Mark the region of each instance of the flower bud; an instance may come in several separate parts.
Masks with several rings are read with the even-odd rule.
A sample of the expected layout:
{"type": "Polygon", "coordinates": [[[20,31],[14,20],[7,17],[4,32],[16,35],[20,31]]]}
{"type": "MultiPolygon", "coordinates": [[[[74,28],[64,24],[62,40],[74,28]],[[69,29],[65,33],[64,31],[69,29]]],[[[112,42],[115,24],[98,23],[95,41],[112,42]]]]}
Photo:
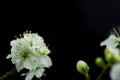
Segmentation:
{"type": "Polygon", "coordinates": [[[77,71],[86,76],[87,78],[89,70],[89,65],[88,67],[87,63],[82,60],[79,60],[76,65],[77,71]]]}
{"type": "Polygon", "coordinates": [[[107,47],[104,52],[106,61],[109,63],[113,64],[119,62],[120,60],[120,54],[118,53],[120,53],[118,48],[115,48],[107,47]]]}
{"type": "Polygon", "coordinates": [[[97,57],[95,61],[95,64],[99,67],[103,68],[105,65],[103,58],[99,57],[97,57]]]}

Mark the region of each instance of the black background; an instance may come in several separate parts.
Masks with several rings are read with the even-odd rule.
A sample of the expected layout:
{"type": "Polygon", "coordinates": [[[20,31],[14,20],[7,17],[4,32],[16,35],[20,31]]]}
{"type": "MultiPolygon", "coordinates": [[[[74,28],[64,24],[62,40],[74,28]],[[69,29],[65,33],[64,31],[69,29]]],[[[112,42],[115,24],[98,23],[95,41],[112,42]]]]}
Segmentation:
{"type": "MultiPolygon", "coordinates": [[[[51,2],[45,1],[15,1],[11,0],[13,1],[8,1],[0,2],[0,9],[1,7],[0,14],[0,43],[1,41],[0,48],[0,76],[1,76],[6,72],[12,69],[13,65],[10,60],[6,60],[5,58],[10,52],[10,44],[9,44],[11,40],[15,39],[15,35],[17,36],[27,30],[31,30],[32,32],[36,32],[43,37],[44,37],[46,43],[49,44],[49,47],[52,52],[49,56],[50,56],[53,62],[53,66],[49,69],[46,69],[46,77],[42,77],[43,80],[59,80],[57,79],[64,80],[82,80],[86,79],[80,74],[76,71],[76,62],[81,59],[87,62],[90,67],[90,73],[89,71],[92,80],[95,80],[99,73],[100,73],[101,69],[95,66],[94,62],[95,58],[99,56],[103,56],[103,50],[104,48],[99,46],[100,42],[102,41],[109,36],[110,32],[112,29],[112,27],[119,26],[120,22],[120,1],[118,0],[94,0],[62,1],[49,1],[51,2]]],[[[7,80],[24,80],[24,77],[21,77],[19,72],[18,74],[17,74],[6,79],[7,80]]],[[[109,75],[106,75],[104,80],[109,79],[109,75]]]]}

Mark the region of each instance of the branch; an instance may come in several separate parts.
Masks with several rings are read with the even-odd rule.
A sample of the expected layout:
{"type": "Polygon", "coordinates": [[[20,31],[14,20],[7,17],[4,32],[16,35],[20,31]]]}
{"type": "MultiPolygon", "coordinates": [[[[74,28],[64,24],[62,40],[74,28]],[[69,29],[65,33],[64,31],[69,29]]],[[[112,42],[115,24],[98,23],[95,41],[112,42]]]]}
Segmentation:
{"type": "Polygon", "coordinates": [[[97,78],[96,80],[102,80],[103,77],[109,69],[110,67],[110,65],[106,65],[103,69],[100,74],[97,78]]]}
{"type": "Polygon", "coordinates": [[[86,78],[86,80],[90,80],[90,77],[89,74],[86,78]]]}
{"type": "Polygon", "coordinates": [[[10,76],[15,74],[16,72],[16,68],[13,68],[11,71],[7,72],[2,76],[1,75],[0,80],[3,80],[10,76]]]}

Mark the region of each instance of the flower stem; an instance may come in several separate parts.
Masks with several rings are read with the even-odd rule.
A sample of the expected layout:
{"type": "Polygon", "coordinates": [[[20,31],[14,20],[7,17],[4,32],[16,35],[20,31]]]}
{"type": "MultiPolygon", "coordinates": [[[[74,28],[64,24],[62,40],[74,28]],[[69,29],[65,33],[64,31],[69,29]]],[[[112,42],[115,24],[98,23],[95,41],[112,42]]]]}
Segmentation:
{"type": "Polygon", "coordinates": [[[109,69],[110,67],[110,65],[106,65],[103,69],[100,74],[97,78],[96,80],[102,80],[103,77],[109,69]]]}
{"type": "Polygon", "coordinates": [[[16,68],[11,69],[13,70],[6,72],[2,77],[1,75],[0,80],[3,80],[10,76],[15,74],[16,72],[16,68]]]}
{"type": "Polygon", "coordinates": [[[86,80],[90,80],[90,77],[89,74],[86,78],[86,80]]]}

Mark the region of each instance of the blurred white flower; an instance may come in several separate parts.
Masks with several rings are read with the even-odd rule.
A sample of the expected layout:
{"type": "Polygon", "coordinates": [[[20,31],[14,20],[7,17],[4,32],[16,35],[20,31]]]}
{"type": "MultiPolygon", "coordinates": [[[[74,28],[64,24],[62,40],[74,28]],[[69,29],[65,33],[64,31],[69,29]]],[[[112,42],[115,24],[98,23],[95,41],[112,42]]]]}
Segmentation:
{"type": "Polygon", "coordinates": [[[116,47],[120,44],[117,42],[120,42],[120,38],[118,38],[114,35],[113,34],[111,35],[106,39],[102,42],[101,41],[100,46],[112,47],[116,47]]]}
{"type": "Polygon", "coordinates": [[[120,54],[119,48],[109,47],[106,48],[106,53],[111,53],[111,54],[119,56],[120,54]]]}
{"type": "Polygon", "coordinates": [[[116,63],[118,64],[113,65],[110,71],[110,76],[111,80],[120,80],[120,63],[116,63]]]}

